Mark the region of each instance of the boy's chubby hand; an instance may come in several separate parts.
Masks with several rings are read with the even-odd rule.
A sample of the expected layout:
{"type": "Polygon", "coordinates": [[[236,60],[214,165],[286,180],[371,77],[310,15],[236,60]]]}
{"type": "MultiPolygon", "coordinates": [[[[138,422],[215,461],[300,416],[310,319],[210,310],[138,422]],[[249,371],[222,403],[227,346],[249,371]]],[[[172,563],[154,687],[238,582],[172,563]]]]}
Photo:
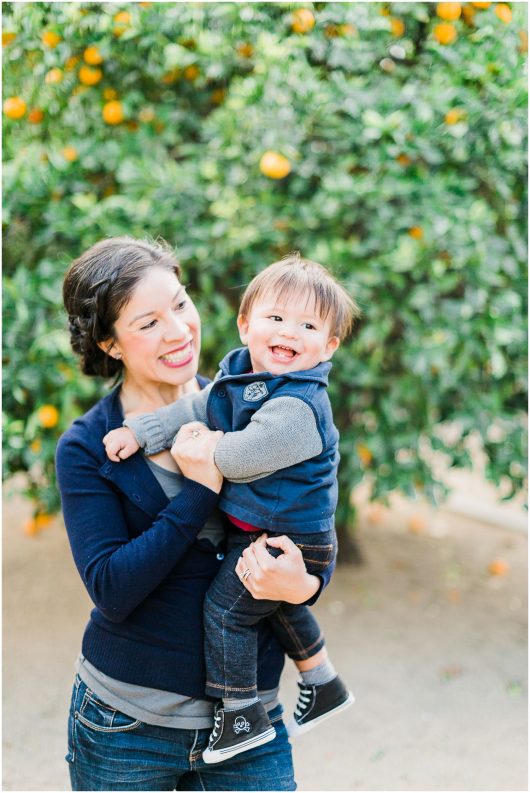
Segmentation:
{"type": "Polygon", "coordinates": [[[104,436],[103,440],[108,458],[116,462],[126,459],[136,452],[140,448],[134,434],[130,428],[126,427],[122,427],[111,431],[104,436]]]}

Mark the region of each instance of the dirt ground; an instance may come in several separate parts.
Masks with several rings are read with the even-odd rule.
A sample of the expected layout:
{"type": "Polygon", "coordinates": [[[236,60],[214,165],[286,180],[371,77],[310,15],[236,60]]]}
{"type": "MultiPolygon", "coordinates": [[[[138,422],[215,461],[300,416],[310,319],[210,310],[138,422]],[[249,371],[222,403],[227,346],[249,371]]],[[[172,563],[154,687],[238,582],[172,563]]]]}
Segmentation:
{"type": "MultiPolygon", "coordinates": [[[[527,536],[517,531],[483,524],[447,511],[418,513],[405,503],[397,503],[390,509],[367,507],[361,511],[359,538],[365,558],[365,566],[340,568],[316,609],[326,633],[332,659],[357,696],[354,707],[294,742],[294,752],[299,790],[397,790],[484,791],[527,790],[527,536]],[[507,575],[491,576],[487,567],[497,557],[508,563],[507,575]]],[[[30,510],[25,502],[4,499],[3,568],[3,790],[69,790],[67,768],[64,762],[66,719],[74,665],[90,604],[73,565],[63,525],[58,521],[34,538],[24,535],[22,525],[30,510]]],[[[295,673],[288,664],[282,680],[282,697],[288,713],[295,700],[295,673]]]]}

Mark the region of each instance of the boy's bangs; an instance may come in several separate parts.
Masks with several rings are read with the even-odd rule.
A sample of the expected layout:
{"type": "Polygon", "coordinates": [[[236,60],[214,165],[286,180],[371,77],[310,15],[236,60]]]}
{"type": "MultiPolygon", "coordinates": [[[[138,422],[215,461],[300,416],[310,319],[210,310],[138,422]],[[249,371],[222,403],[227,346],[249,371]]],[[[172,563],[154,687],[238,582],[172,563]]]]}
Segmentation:
{"type": "Polygon", "coordinates": [[[256,298],[270,294],[280,303],[286,302],[295,299],[306,309],[311,304],[311,310],[315,312],[322,321],[326,321],[327,317],[336,310],[336,298],[333,290],[329,285],[314,277],[306,271],[290,269],[289,271],[281,273],[271,279],[268,283],[264,284],[257,294],[256,298]]]}

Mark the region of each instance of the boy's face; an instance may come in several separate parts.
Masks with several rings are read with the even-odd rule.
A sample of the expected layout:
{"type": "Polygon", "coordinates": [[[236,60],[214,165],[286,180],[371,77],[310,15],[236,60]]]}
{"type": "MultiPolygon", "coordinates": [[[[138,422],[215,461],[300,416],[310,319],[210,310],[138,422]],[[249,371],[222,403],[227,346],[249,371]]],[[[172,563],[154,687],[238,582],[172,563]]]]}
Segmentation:
{"type": "Polygon", "coordinates": [[[254,372],[266,371],[277,375],[289,372],[307,370],[322,362],[330,359],[340,343],[338,337],[331,335],[331,324],[329,318],[323,321],[316,310],[314,296],[310,294],[293,296],[280,302],[273,293],[265,293],[252,307],[248,316],[240,315],[237,322],[242,343],[248,345],[254,372]]]}

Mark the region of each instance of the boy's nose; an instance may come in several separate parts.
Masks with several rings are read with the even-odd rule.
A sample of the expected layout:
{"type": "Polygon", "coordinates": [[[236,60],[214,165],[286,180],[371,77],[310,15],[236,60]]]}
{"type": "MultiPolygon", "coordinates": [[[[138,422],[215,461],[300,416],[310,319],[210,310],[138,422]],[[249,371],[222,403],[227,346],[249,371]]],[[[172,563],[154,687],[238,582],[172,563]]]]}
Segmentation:
{"type": "Polygon", "coordinates": [[[297,336],[297,332],[296,328],[284,325],[281,330],[280,329],[279,335],[286,338],[296,338],[297,336]]]}

